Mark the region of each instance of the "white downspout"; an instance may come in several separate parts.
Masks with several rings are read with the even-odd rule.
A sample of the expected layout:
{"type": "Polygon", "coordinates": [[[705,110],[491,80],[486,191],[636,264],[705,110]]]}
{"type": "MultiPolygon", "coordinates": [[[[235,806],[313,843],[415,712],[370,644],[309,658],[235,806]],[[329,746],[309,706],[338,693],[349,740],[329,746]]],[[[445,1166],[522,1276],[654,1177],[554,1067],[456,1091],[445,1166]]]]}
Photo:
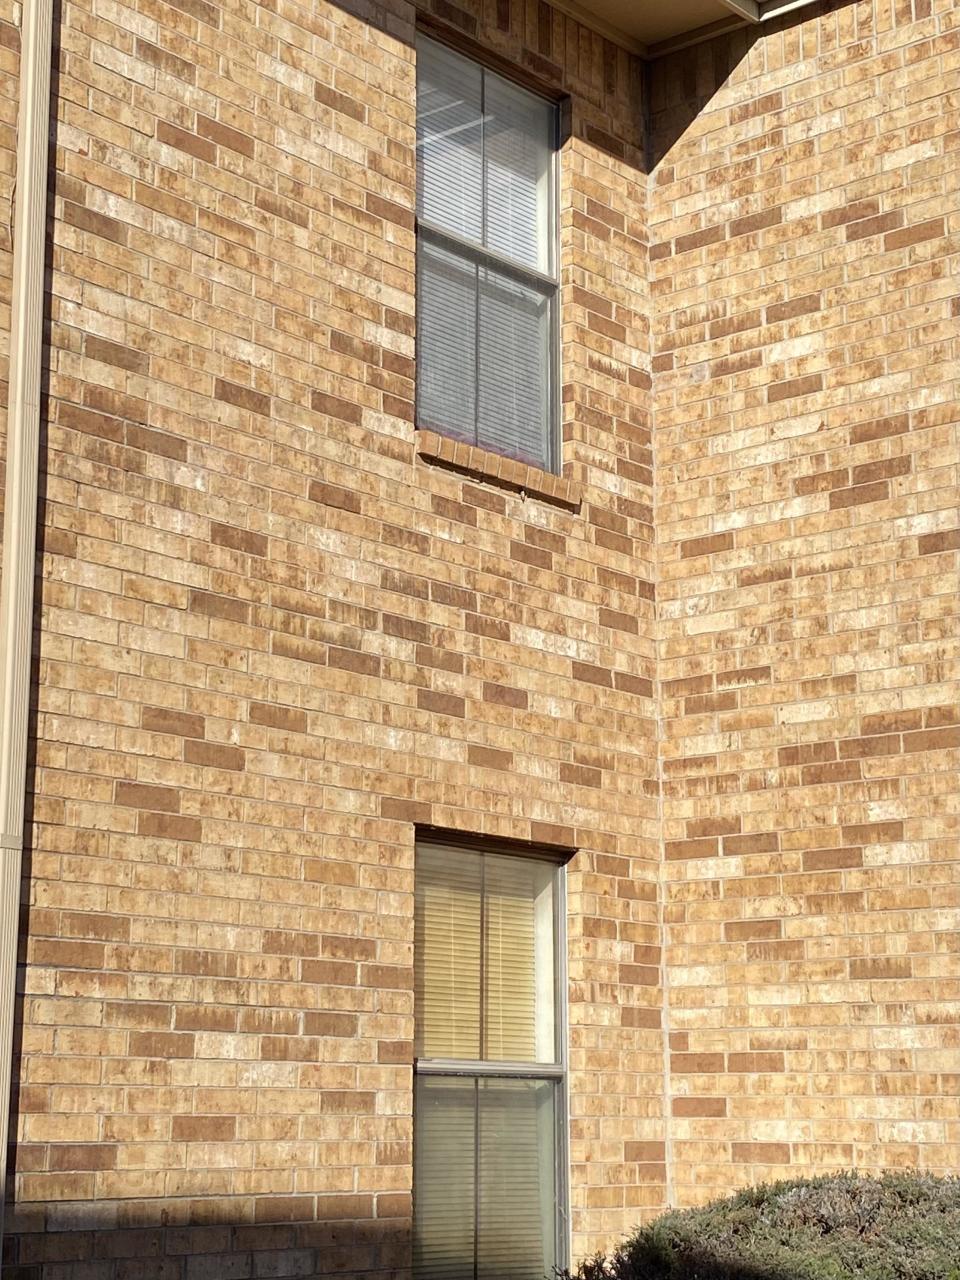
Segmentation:
{"type": "Polygon", "coordinates": [[[52,50],[53,0],[23,0],[22,14],[15,213],[2,578],[0,585],[0,1244],[3,1236],[3,1206],[12,1088],[12,1060],[28,738],[36,549],[47,201],[47,180],[52,50]]]}

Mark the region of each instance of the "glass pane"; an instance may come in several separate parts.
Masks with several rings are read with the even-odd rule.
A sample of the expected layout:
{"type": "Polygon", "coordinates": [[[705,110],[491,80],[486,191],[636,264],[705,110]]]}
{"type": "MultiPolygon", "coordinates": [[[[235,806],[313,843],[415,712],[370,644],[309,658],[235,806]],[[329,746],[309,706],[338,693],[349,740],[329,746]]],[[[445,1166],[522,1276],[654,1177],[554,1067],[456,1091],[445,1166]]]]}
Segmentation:
{"type": "Polygon", "coordinates": [[[417,850],[415,896],[415,1052],[418,1057],[476,1059],[480,1058],[481,895],[481,854],[426,845],[417,850]]]}
{"type": "Polygon", "coordinates": [[[419,216],[453,233],[480,242],[482,234],[482,71],[478,65],[431,41],[423,40],[417,45],[417,168],[419,216]]]}
{"type": "Polygon", "coordinates": [[[478,1280],[539,1280],[552,1275],[556,1259],[556,1085],[551,1082],[521,1080],[487,1079],[478,1081],[478,1144],[479,1200],[477,1239],[478,1280]]]}
{"type": "Polygon", "coordinates": [[[478,442],[484,448],[546,468],[550,465],[549,413],[551,373],[550,346],[551,297],[540,290],[489,268],[480,268],[479,407],[478,442]]]}
{"type": "Polygon", "coordinates": [[[458,254],[437,246],[421,237],[418,250],[418,354],[417,367],[418,425],[474,444],[476,437],[476,369],[477,269],[474,263],[458,254]]]}
{"type": "Polygon", "coordinates": [[[554,928],[554,885],[557,871],[552,865],[523,858],[487,855],[484,864],[484,926],[483,949],[484,973],[483,1038],[482,1058],[491,1061],[556,1062],[557,1058],[555,1015],[554,928]]]}
{"type": "Polygon", "coordinates": [[[552,274],[552,167],[556,109],[552,104],[490,73],[486,73],[483,151],[486,246],[522,264],[552,274]]]}
{"type": "Polygon", "coordinates": [[[417,1080],[415,1106],[414,1181],[414,1267],[417,1280],[475,1280],[475,1218],[476,1082],[472,1080],[421,1077],[417,1080]]]}

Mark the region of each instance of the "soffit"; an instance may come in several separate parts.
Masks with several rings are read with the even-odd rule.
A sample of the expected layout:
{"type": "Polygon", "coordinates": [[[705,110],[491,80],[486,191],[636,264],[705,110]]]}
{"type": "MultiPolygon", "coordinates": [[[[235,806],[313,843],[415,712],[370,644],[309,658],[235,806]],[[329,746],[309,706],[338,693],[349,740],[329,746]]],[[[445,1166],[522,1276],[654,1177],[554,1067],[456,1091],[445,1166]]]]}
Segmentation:
{"type": "Polygon", "coordinates": [[[792,10],[805,7],[815,0],[552,0],[556,6],[644,56],[654,56],[735,27],[758,24],[792,10]]]}

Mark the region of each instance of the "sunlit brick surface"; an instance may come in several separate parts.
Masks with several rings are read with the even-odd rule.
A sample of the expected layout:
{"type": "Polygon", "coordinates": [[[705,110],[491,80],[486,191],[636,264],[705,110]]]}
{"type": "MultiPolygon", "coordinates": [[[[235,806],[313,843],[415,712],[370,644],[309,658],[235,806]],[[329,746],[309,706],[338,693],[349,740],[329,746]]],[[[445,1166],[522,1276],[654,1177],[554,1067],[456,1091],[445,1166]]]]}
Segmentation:
{"type": "MultiPolygon", "coordinates": [[[[563,476],[548,478],[414,431],[415,8],[408,0],[238,4],[233,0],[63,0],[60,23],[36,743],[8,1251],[11,1280],[239,1280],[261,1275],[407,1275],[410,1238],[414,824],[578,848],[568,879],[573,1251],[607,1246],[643,1216],[785,1171],[912,1164],[952,1171],[960,1159],[960,820],[958,308],[960,20],[947,0],[833,3],[641,65],[640,60],[534,0],[434,0],[430,31],[466,39],[570,99],[561,165],[563,476]]],[[[0,377],[6,373],[19,10],[0,6],[0,377]]]]}
{"type": "Polygon", "coordinates": [[[889,3],[837,5],[754,42],[737,35],[663,61],[652,76],[651,105],[657,163],[650,209],[656,406],[658,589],[664,800],[664,941],[670,970],[671,1122],[675,1195],[682,1201],[707,1198],[741,1182],[818,1169],[914,1165],[952,1172],[960,1159],[960,1075],[957,1071],[960,965],[960,716],[957,285],[960,26],[951,3],[889,3]]]}

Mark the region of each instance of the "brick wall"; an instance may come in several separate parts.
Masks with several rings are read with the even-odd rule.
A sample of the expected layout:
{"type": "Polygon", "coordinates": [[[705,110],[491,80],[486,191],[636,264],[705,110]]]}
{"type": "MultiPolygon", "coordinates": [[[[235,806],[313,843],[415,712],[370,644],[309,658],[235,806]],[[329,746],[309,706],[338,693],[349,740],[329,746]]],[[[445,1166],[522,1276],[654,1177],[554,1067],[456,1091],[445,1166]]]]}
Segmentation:
{"type": "MultiPolygon", "coordinates": [[[[542,3],[436,4],[430,18],[573,98],[561,161],[564,474],[553,482],[413,433],[414,8],[408,3],[245,6],[203,0],[63,1],[38,714],[11,1260],[18,1280],[403,1272],[409,1248],[413,824],[574,845],[569,904],[574,1250],[602,1246],[664,1203],[669,1159],[675,1198],[684,1202],[787,1169],[957,1163],[957,681],[956,171],[959,22],[944,0],[849,3],[686,50],[648,69],[542,3]],[[661,1007],[670,1032],[669,1093],[662,1087],[661,1007]],[[661,912],[670,988],[660,991],[661,912]],[[651,419],[656,410],[656,522],[651,419]]],[[[0,57],[15,61],[13,25],[0,27],[0,57]]]]}
{"type": "Polygon", "coordinates": [[[958,245],[959,11],[944,0],[830,6],[752,41],[742,32],[658,64],[651,85],[656,160],[650,207],[656,393],[661,706],[664,748],[664,939],[670,971],[671,1132],[677,1199],[702,1199],[748,1180],[828,1168],[910,1165],[954,1171],[960,1155],[960,1076],[956,1071],[960,912],[960,667],[958,663],[958,245]]]}
{"type": "Polygon", "coordinates": [[[580,848],[569,877],[573,1205],[577,1252],[616,1235],[664,1199],[657,883],[658,851],[647,265],[637,63],[546,5],[499,4],[468,13],[436,0],[440,21],[572,97],[571,135],[562,152],[563,476],[555,482],[471,455],[452,468],[438,440],[413,436],[414,238],[414,10],[408,3],[241,5],[203,0],[62,3],[40,664],[18,1126],[11,1276],[173,1277],[399,1272],[408,1258],[411,1174],[412,886],[414,823],[580,848]]]}

